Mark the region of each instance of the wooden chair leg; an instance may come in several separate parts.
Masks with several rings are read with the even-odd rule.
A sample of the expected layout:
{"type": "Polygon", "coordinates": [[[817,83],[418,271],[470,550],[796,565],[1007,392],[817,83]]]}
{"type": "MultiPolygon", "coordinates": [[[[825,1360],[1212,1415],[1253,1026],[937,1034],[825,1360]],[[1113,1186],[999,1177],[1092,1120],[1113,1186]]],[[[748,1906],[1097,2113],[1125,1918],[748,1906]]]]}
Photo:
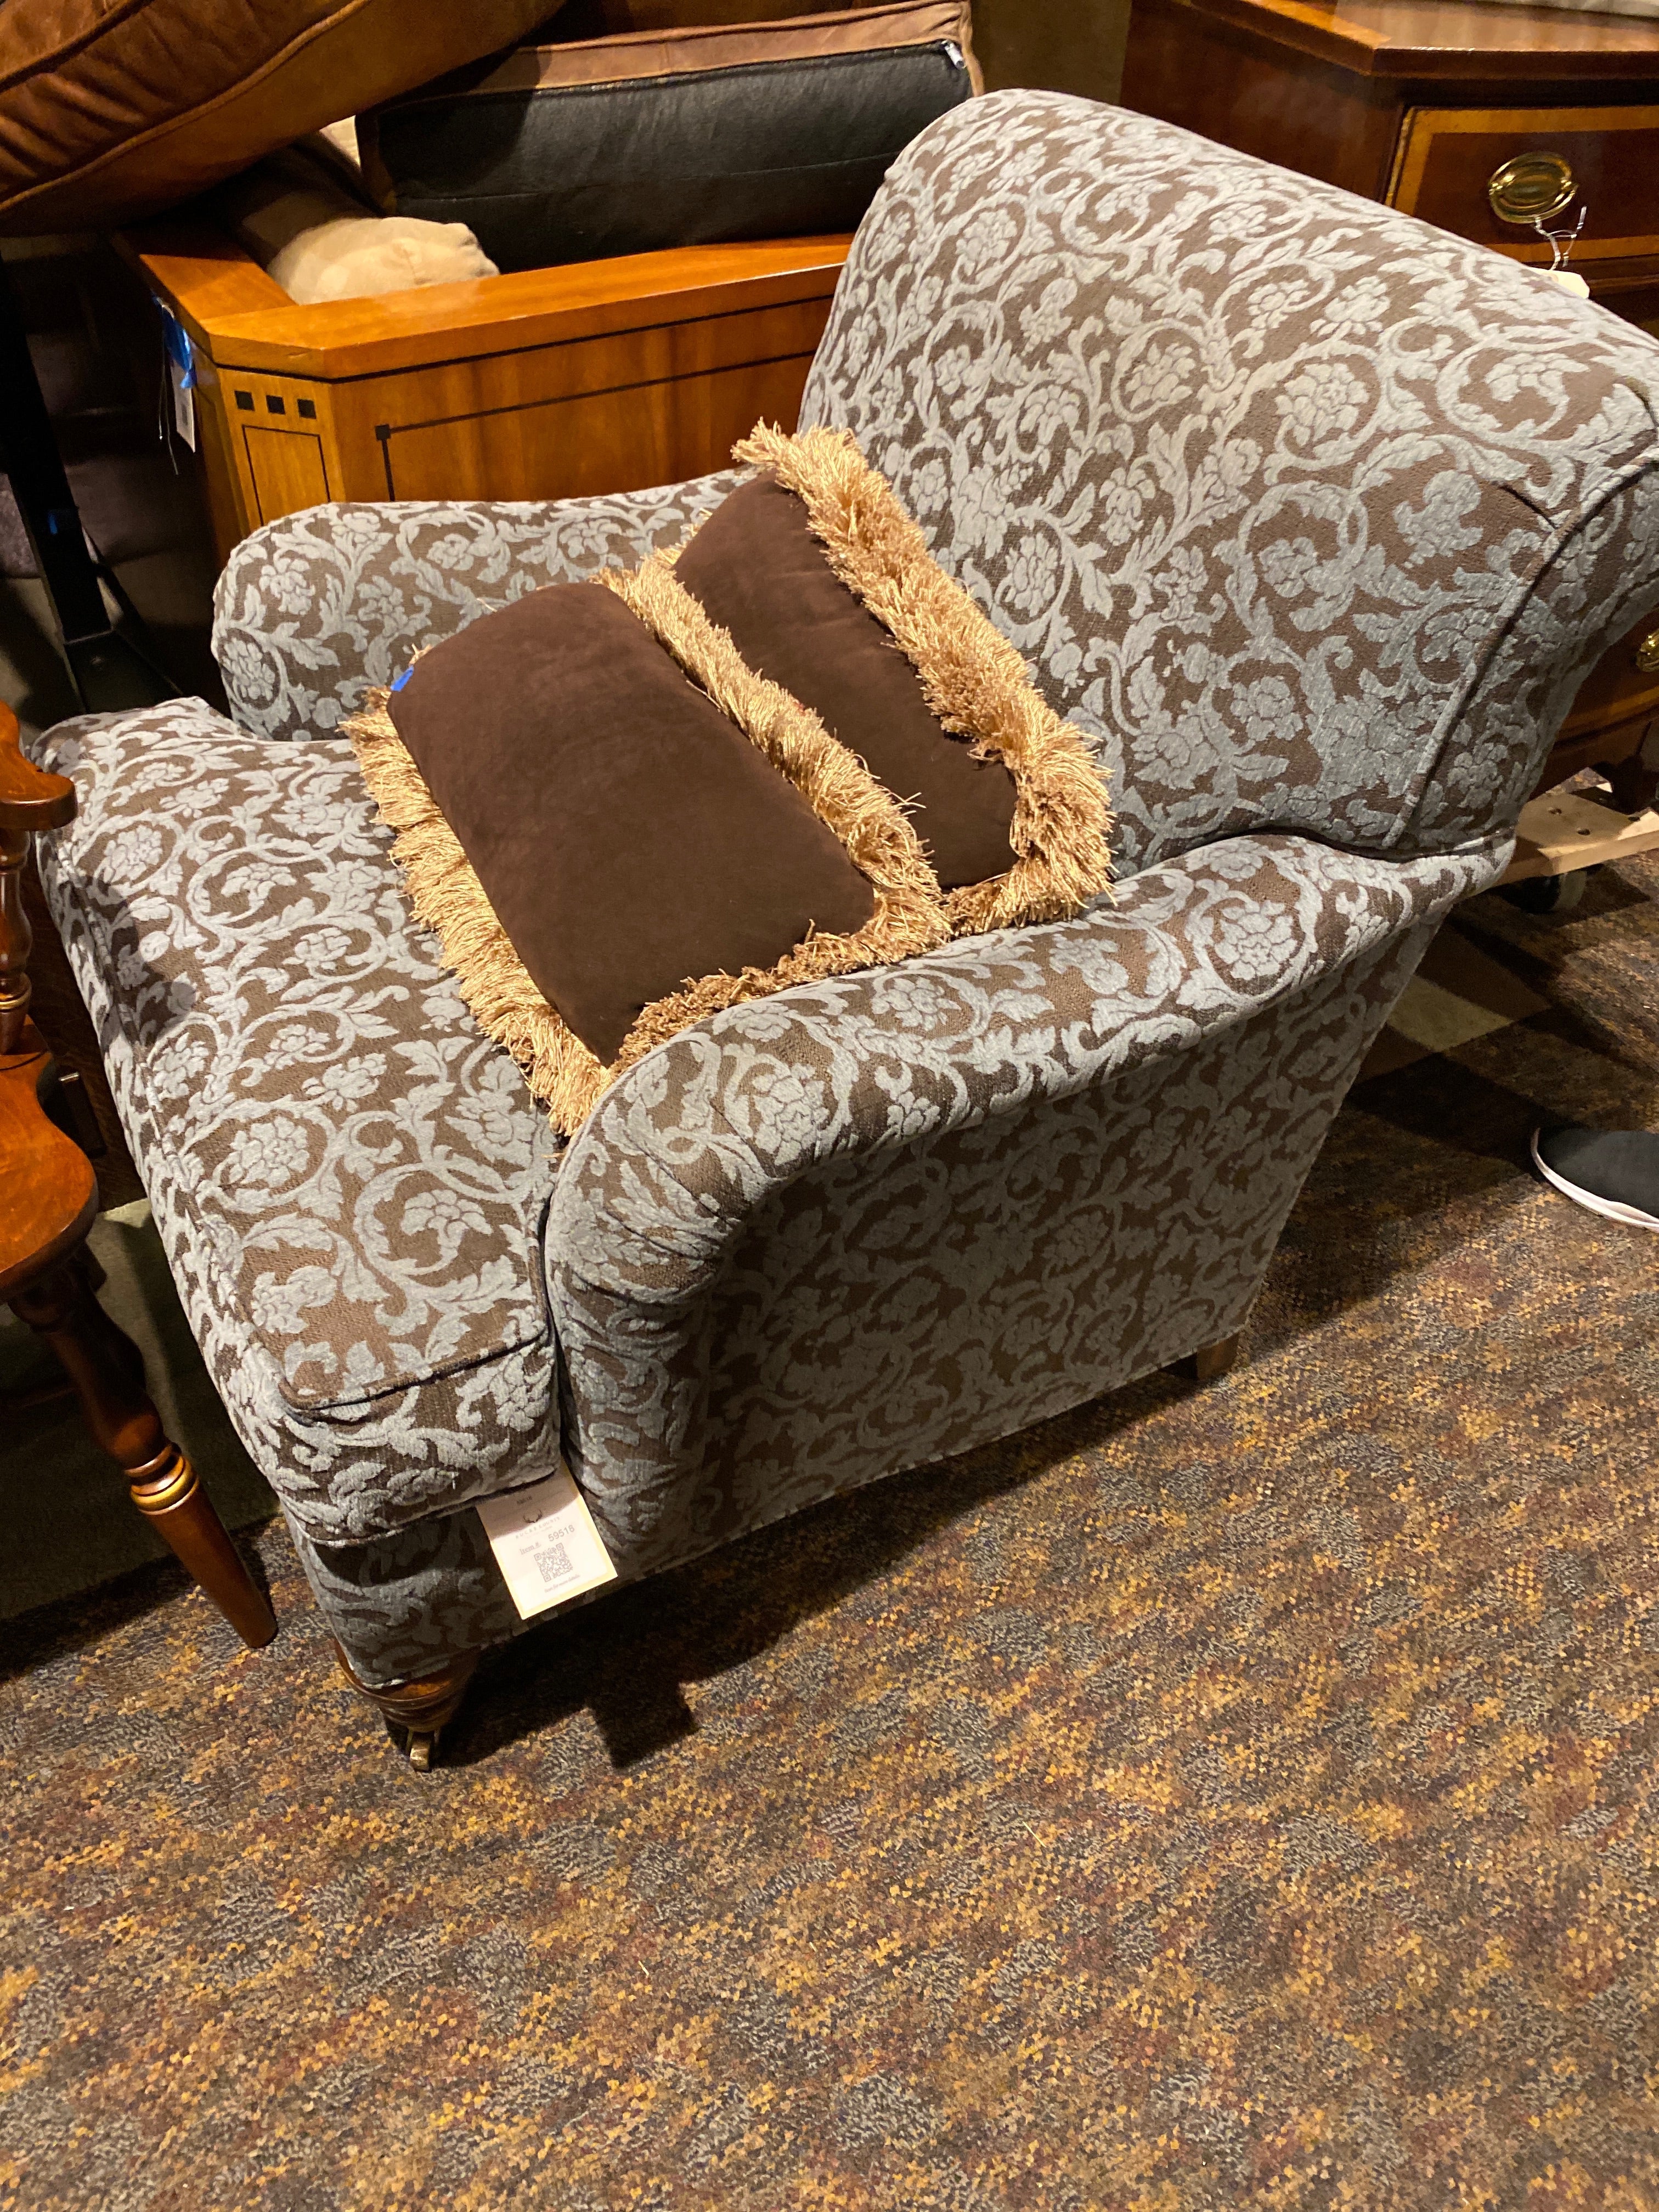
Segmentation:
{"type": "Polygon", "coordinates": [[[141,1353],[100,1305],[91,1289],[90,1259],[82,1250],[9,1297],[14,1312],[51,1346],[70,1378],[92,1437],[126,1475],[132,1500],[246,1644],[257,1649],[269,1643],[277,1632],[272,1609],[252,1580],[186,1455],[166,1434],[147,1389],[141,1353]]]}
{"type": "Polygon", "coordinates": [[[1198,1382],[1206,1383],[1220,1378],[1231,1370],[1237,1359],[1243,1341],[1242,1332],[1214,1344],[1200,1348],[1194,1356],[1194,1367],[1198,1382]]]}
{"type": "Polygon", "coordinates": [[[443,1669],[430,1675],[378,1687],[368,1685],[356,1676],[343,1649],[335,1644],[340,1667],[354,1689],[376,1708],[389,1724],[407,1733],[409,1764],[422,1772],[430,1768],[441,1730],[458,1711],[482,1654],[476,1650],[465,1651],[449,1659],[443,1669]]]}

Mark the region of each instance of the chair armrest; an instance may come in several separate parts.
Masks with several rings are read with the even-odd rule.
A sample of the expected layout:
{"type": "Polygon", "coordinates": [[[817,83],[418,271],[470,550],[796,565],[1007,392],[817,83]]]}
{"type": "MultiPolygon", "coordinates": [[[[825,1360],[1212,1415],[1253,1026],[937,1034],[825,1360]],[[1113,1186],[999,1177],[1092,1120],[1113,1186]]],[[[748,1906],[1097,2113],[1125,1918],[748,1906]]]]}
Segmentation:
{"type": "Polygon", "coordinates": [[[9,839],[63,826],[74,818],[76,806],[76,787],[70,779],[38,767],[21,750],[19,726],[14,711],[0,702],[0,832],[9,839]]]}
{"type": "MultiPolygon", "coordinates": [[[[1075,921],[963,941],[925,957],[739,1006],[684,1032],[640,1062],[605,1095],[573,1144],[557,1184],[547,1234],[550,1291],[566,1360],[592,1359],[671,1372],[698,1303],[711,1289],[735,1240],[772,1194],[839,1156],[878,1154],[1077,1093],[1158,1057],[1169,1059],[1357,963],[1498,878],[1512,841],[1499,838],[1458,854],[1395,863],[1345,854],[1300,836],[1275,834],[1218,843],[1134,878],[1075,921]]],[[[1355,1061],[1387,1009],[1360,1006],[1354,1012],[1355,1061]]]]}
{"type": "Polygon", "coordinates": [[[596,498],[549,502],[331,504],[289,516],[255,532],[234,551],[216,589],[213,642],[233,719],[250,734],[287,740],[333,735],[372,686],[392,683],[420,649],[512,599],[550,584],[584,578],[607,566],[634,566],[659,546],[676,544],[741,480],[744,471],[728,471],[677,486],[596,498]]]}

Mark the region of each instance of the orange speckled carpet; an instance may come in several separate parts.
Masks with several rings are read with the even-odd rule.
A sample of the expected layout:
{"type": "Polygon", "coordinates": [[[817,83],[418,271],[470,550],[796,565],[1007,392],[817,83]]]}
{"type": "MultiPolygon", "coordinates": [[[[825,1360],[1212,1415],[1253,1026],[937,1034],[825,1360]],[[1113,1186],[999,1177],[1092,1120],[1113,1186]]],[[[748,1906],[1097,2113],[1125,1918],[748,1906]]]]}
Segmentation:
{"type": "Polygon", "coordinates": [[[489,1662],[438,1775],[413,1777],[343,1687],[280,1531],[261,1540],[284,1632],[251,1656],[166,1566],[15,1626],[4,1688],[0,2203],[32,2212],[520,2207],[665,2212],[1234,2212],[1234,2208],[1633,2212],[1659,2204],[1659,1839],[1654,1815],[1659,1730],[1659,1240],[1598,1222],[1537,1187],[1522,1164],[1537,1109],[1659,1127],[1659,868],[1599,875],[1576,915],[1535,922],[1488,896],[1451,927],[1343,1116],[1287,1232],[1243,1366],[1209,1390],[1159,1376],[1001,1447],[842,1502],[526,1638],[489,1662]]]}

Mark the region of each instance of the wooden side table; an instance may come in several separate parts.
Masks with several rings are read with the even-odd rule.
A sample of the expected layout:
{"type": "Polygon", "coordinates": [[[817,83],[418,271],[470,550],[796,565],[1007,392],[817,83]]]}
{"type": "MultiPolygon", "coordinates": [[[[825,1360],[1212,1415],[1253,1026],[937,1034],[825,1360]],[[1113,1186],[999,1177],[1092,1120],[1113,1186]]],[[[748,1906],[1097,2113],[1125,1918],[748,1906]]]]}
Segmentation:
{"type": "Polygon", "coordinates": [[[252,1581],[185,1454],[167,1436],[146,1389],[142,1356],[100,1305],[87,1237],[97,1212],[96,1177],[84,1153],[50,1121],[41,1100],[52,1066],[44,1038],[28,1018],[30,928],[23,910],[20,879],[32,832],[63,826],[74,817],[76,794],[70,780],[39,770],[21,754],[15,716],[0,705],[0,1299],[52,1348],[69,1376],[94,1439],[125,1474],[133,1501],[247,1644],[258,1649],[276,1636],[276,1623],[267,1601],[252,1581]]]}
{"type": "MultiPolygon", "coordinates": [[[[1598,303],[1659,336],[1659,21],[1456,0],[1134,0],[1123,82],[1124,103],[1258,156],[1398,208],[1522,262],[1548,267],[1552,253],[1528,221],[1535,208],[1555,227],[1587,216],[1571,258],[1598,303]]],[[[1586,767],[1601,769],[1613,784],[1608,834],[1590,855],[1581,824],[1525,871],[1538,875],[1577,848],[1578,866],[1659,844],[1659,817],[1644,819],[1659,799],[1659,612],[1613,643],[1584,684],[1540,782],[1541,793],[1586,767]]],[[[1522,830],[1547,837],[1541,816],[1522,830]]]]}
{"type": "Polygon", "coordinates": [[[552,499],[605,494],[676,482],[728,466],[731,447],[762,417],[793,425],[851,240],[842,237],[687,247],[308,306],[296,305],[228,234],[180,216],[118,234],[116,246],[154,297],[182,324],[195,352],[197,428],[219,560],[262,523],[329,501],[552,499]]]}

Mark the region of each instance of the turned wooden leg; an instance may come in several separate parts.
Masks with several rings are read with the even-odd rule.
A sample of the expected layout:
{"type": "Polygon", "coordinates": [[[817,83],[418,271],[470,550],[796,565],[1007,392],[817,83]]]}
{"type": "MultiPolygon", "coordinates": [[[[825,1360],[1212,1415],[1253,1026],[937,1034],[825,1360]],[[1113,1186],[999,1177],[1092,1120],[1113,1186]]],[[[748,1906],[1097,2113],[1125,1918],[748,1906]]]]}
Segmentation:
{"type": "Polygon", "coordinates": [[[14,1312],[50,1345],[69,1375],[93,1439],[122,1468],[135,1504],[246,1644],[258,1649],[274,1638],[277,1626],[269,1604],[251,1579],[186,1455],[167,1436],[146,1388],[142,1355],[100,1305],[90,1287],[90,1257],[79,1252],[9,1297],[14,1312]]]}
{"type": "Polygon", "coordinates": [[[389,1724],[407,1733],[409,1764],[422,1772],[429,1770],[441,1731],[459,1709],[481,1656],[477,1650],[464,1651],[450,1659],[441,1672],[381,1687],[370,1686],[357,1677],[338,1643],[335,1647],[341,1668],[355,1690],[376,1707],[389,1724]]]}
{"type": "Polygon", "coordinates": [[[1242,1332],[1200,1349],[1194,1356],[1194,1367],[1198,1382],[1206,1383],[1218,1379],[1229,1372],[1237,1361],[1242,1346],[1242,1332]]]}

